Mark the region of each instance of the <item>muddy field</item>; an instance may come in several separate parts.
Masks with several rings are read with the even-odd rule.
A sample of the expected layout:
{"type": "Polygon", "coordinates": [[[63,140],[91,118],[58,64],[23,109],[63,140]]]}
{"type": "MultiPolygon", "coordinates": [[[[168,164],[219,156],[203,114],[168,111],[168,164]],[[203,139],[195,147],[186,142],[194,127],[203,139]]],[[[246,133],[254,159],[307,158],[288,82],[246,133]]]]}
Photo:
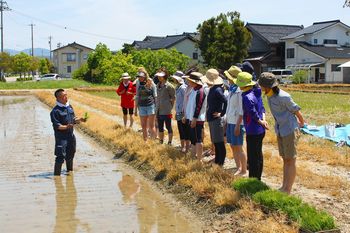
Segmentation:
{"type": "Polygon", "coordinates": [[[169,196],[161,194],[162,192],[132,169],[126,165],[113,159],[113,154],[105,150],[85,136],[76,131],[77,143],[77,151],[75,159],[75,171],[73,175],[63,175],[59,177],[53,177],[52,173],[54,161],[54,139],[49,114],[49,109],[41,103],[34,97],[0,97],[0,204],[0,232],[126,232],[202,232],[202,224],[182,206],[169,196]]]}

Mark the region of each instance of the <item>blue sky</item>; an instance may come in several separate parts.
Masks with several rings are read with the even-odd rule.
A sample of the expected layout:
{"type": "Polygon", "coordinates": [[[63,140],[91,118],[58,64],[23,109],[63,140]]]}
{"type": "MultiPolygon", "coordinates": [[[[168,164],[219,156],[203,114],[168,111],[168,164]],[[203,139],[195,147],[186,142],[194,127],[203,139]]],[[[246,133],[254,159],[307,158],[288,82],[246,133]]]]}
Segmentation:
{"type": "Polygon", "coordinates": [[[86,46],[94,48],[98,42],[105,43],[112,50],[120,49],[123,43],[130,43],[134,40],[141,40],[147,35],[156,35],[160,36],[178,34],[195,31],[199,23],[223,12],[234,11],[240,12],[242,21],[253,23],[282,24],[309,26],[314,22],[338,19],[350,26],[350,8],[343,8],[344,0],[230,0],[137,0],[6,0],[12,11],[4,13],[4,48],[20,50],[32,47],[29,24],[34,23],[34,47],[49,48],[48,38],[51,34],[53,48],[56,48],[57,43],[67,44],[75,41],[86,46]]]}

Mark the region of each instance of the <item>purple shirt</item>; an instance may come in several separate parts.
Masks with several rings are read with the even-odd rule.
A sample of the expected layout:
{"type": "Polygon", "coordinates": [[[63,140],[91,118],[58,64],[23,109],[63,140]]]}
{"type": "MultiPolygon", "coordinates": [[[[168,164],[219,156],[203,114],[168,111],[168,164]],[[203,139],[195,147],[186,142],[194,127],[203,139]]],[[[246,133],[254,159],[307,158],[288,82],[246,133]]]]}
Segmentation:
{"type": "Polygon", "coordinates": [[[260,88],[258,87],[252,87],[254,88],[250,90],[242,93],[243,111],[243,120],[247,136],[248,135],[258,135],[264,133],[265,131],[264,127],[258,123],[259,119],[263,120],[263,113],[265,113],[265,110],[263,104],[261,95],[262,93],[260,88]]]}

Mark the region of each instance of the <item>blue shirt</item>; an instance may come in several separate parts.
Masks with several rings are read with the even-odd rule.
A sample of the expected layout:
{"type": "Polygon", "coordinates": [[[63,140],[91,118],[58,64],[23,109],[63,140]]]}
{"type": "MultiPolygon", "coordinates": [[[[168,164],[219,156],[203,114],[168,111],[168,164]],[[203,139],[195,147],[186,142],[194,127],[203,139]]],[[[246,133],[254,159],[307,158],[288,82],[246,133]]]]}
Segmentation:
{"type": "Polygon", "coordinates": [[[224,92],[223,88],[219,85],[213,85],[209,90],[208,96],[207,99],[207,122],[212,121],[216,119],[217,118],[213,116],[213,113],[217,112],[221,113],[221,117],[223,117],[226,113],[227,104],[227,100],[224,94],[224,92]]]}
{"type": "Polygon", "coordinates": [[[256,86],[252,88],[252,89],[242,93],[243,115],[243,120],[247,136],[248,135],[259,135],[265,133],[265,128],[257,122],[260,120],[258,119],[262,120],[263,118],[263,114],[265,113],[265,109],[263,105],[261,94],[261,88],[256,86]]]}
{"type": "Polygon", "coordinates": [[[185,92],[187,85],[184,83],[182,84],[176,88],[176,99],[175,110],[177,114],[181,114],[183,111],[183,107],[185,92]]]}
{"type": "Polygon", "coordinates": [[[296,128],[298,128],[298,123],[296,118],[295,113],[301,109],[292,99],[290,95],[286,92],[280,89],[279,94],[275,94],[268,98],[268,103],[272,114],[275,120],[275,131],[277,135],[283,137],[293,133],[296,128]]]}
{"type": "Polygon", "coordinates": [[[75,124],[75,119],[74,121],[75,116],[74,111],[71,105],[67,106],[60,106],[56,105],[53,109],[50,114],[51,120],[55,134],[55,137],[62,138],[67,138],[72,136],[73,134],[73,128],[72,128],[65,130],[58,130],[59,125],[75,124]]]}

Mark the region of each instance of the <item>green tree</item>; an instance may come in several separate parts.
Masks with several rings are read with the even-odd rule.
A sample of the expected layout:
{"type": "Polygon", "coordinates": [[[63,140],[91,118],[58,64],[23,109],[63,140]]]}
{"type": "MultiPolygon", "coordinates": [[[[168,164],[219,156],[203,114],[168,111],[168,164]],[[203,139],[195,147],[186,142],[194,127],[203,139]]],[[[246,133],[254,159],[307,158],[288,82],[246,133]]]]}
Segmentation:
{"type": "Polygon", "coordinates": [[[87,75],[86,80],[95,83],[101,83],[104,81],[105,75],[106,70],[102,69],[102,64],[103,64],[105,60],[111,60],[112,56],[111,52],[105,44],[99,43],[96,47],[94,51],[91,53],[89,55],[87,62],[89,70],[89,75],[87,75]]]}
{"type": "Polygon", "coordinates": [[[204,60],[207,65],[221,69],[228,69],[231,65],[242,61],[248,54],[248,50],[252,36],[248,30],[244,26],[244,22],[240,20],[240,14],[237,12],[229,12],[226,14],[221,14],[215,18],[214,17],[207,20],[200,24],[197,29],[200,35],[201,35],[197,45],[200,50],[204,60]]]}
{"type": "Polygon", "coordinates": [[[21,75],[20,76],[21,78],[23,73],[24,75],[31,70],[31,64],[32,58],[28,54],[21,52],[13,57],[13,70],[21,75]]]}
{"type": "Polygon", "coordinates": [[[49,73],[49,69],[48,64],[46,59],[40,59],[39,68],[40,75],[41,74],[45,74],[49,73]]]}
{"type": "MultiPolygon", "coordinates": [[[[11,70],[12,64],[12,58],[8,53],[4,52],[2,53],[0,53],[0,72],[4,72],[5,73],[11,70]]],[[[1,79],[4,77],[0,77],[0,81],[5,81],[1,79]]]]}
{"type": "Polygon", "coordinates": [[[31,57],[30,67],[30,71],[32,71],[32,74],[33,72],[38,70],[40,65],[40,59],[37,57],[31,57]]]}
{"type": "Polygon", "coordinates": [[[152,75],[156,73],[156,72],[160,67],[164,67],[170,72],[168,73],[173,73],[177,70],[185,70],[190,62],[190,58],[187,56],[179,52],[175,49],[167,50],[163,49],[159,50],[151,50],[136,50],[132,52],[133,64],[137,66],[141,66],[145,67],[148,72],[152,75]]]}
{"type": "Polygon", "coordinates": [[[124,43],[123,46],[122,51],[121,49],[122,53],[126,54],[130,54],[134,51],[136,50],[135,47],[130,44],[126,43],[124,43]]]}

